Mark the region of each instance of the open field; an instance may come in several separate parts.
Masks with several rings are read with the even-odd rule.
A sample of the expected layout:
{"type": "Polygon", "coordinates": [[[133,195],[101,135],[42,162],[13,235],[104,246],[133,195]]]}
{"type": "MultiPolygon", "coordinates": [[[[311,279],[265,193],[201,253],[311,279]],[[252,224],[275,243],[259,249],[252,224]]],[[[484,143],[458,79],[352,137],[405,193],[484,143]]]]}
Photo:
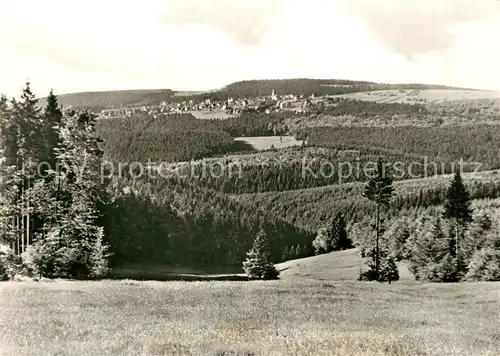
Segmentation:
{"type": "Polygon", "coordinates": [[[211,119],[227,119],[233,117],[234,115],[229,114],[224,110],[219,109],[215,109],[212,111],[206,110],[202,110],[190,111],[189,113],[193,115],[196,119],[206,119],[204,120],[211,119]]]}
{"type": "Polygon", "coordinates": [[[498,329],[498,309],[499,287],[498,283],[422,284],[398,282],[390,285],[347,281],[333,282],[306,280],[283,280],[271,282],[153,282],[116,281],[88,282],[5,282],[0,285],[0,342],[1,354],[6,356],[35,355],[260,355],[348,356],[381,355],[406,356],[412,355],[461,356],[497,355],[500,348],[500,333],[498,329]]]}
{"type": "MultiPolygon", "coordinates": [[[[345,280],[356,281],[358,277],[360,268],[362,261],[358,249],[349,249],[351,250],[340,251],[294,260],[288,261],[275,265],[281,272],[281,279],[287,280],[304,279],[313,279],[319,281],[340,281],[345,280]]],[[[415,279],[408,269],[405,263],[398,263],[400,281],[415,281],[415,279]]]]}
{"type": "Polygon", "coordinates": [[[378,102],[383,103],[440,103],[448,101],[466,101],[486,99],[495,99],[500,101],[500,93],[493,91],[471,90],[443,89],[433,89],[415,90],[383,90],[359,92],[339,95],[336,97],[343,97],[353,99],[378,102]]]}
{"type": "Polygon", "coordinates": [[[303,141],[295,139],[293,136],[283,136],[281,141],[279,136],[263,136],[261,137],[238,137],[233,140],[237,141],[241,141],[251,145],[258,150],[267,150],[274,146],[274,148],[279,149],[294,146],[301,146],[303,141]]]}

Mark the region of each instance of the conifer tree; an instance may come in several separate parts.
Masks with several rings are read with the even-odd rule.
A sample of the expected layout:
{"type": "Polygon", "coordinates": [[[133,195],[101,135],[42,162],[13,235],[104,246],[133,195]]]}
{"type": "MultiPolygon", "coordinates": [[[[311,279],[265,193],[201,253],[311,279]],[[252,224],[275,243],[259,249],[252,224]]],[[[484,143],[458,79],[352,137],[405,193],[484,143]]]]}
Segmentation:
{"type": "Polygon", "coordinates": [[[363,196],[376,204],[376,213],[375,220],[376,220],[374,228],[376,233],[375,240],[375,248],[373,257],[374,259],[374,276],[377,281],[379,279],[380,255],[379,257],[380,251],[379,241],[382,230],[381,223],[381,217],[380,217],[382,208],[389,206],[389,203],[394,191],[393,185],[393,180],[389,172],[386,172],[386,167],[380,158],[377,163],[377,167],[372,177],[366,185],[363,194],[363,196]]]}
{"type": "Polygon", "coordinates": [[[392,281],[396,281],[399,280],[399,273],[398,268],[392,255],[388,255],[385,259],[384,262],[385,262],[383,266],[382,267],[382,279],[390,284],[391,284],[392,281]]]}
{"type": "Polygon", "coordinates": [[[458,280],[456,265],[457,265],[456,258],[450,255],[447,242],[448,238],[444,233],[441,225],[441,221],[438,217],[432,226],[428,226],[427,230],[423,230],[416,238],[409,266],[409,270],[414,274],[417,280],[431,282],[454,282],[458,280]]]}
{"type": "Polygon", "coordinates": [[[333,219],[331,219],[328,225],[319,229],[315,239],[313,242],[313,246],[316,254],[327,253],[338,250],[348,249],[353,247],[352,241],[348,238],[346,223],[342,214],[338,212],[333,219]]]}
{"type": "Polygon", "coordinates": [[[269,260],[268,239],[267,235],[262,228],[255,239],[251,250],[247,252],[247,259],[243,263],[243,268],[245,272],[250,279],[278,279],[279,273],[273,264],[269,260]]]}
{"type": "Polygon", "coordinates": [[[44,110],[44,121],[43,125],[44,143],[44,159],[48,164],[51,169],[55,169],[56,165],[55,159],[56,155],[56,148],[59,146],[60,140],[58,128],[61,125],[62,113],[59,105],[57,96],[51,90],[47,99],[47,104],[44,110]]]}
{"type": "Polygon", "coordinates": [[[459,241],[464,227],[472,221],[472,211],[470,207],[470,198],[467,190],[463,183],[461,175],[459,170],[457,170],[452,181],[451,182],[446,194],[444,205],[443,217],[452,221],[454,230],[453,234],[454,240],[450,235],[449,253],[452,257],[460,258],[459,251],[459,241]]]}
{"type": "Polygon", "coordinates": [[[349,238],[347,233],[347,229],[346,222],[342,214],[343,213],[338,212],[334,220],[331,231],[331,244],[333,250],[343,250],[353,248],[352,242],[349,238]]]}
{"type": "Polygon", "coordinates": [[[32,252],[44,255],[36,260],[44,263],[39,267],[41,274],[49,277],[94,278],[100,277],[107,269],[107,260],[109,256],[106,244],[103,240],[103,228],[98,225],[100,214],[100,207],[107,199],[100,173],[102,154],[95,128],[95,116],[89,113],[70,110],[63,116],[60,131],[61,142],[56,150],[56,160],[61,163],[61,169],[49,171],[52,178],[47,181],[40,181],[31,192],[38,197],[37,212],[48,217],[45,222],[44,233],[37,236],[36,249],[32,252]]]}
{"type": "Polygon", "coordinates": [[[17,246],[16,252],[21,253],[31,244],[35,230],[33,227],[32,204],[30,198],[29,191],[38,178],[36,169],[42,155],[40,155],[43,144],[40,133],[41,122],[40,113],[40,109],[37,104],[38,100],[31,89],[30,83],[28,81],[22,92],[20,101],[12,100],[9,112],[4,123],[5,136],[4,155],[7,166],[14,166],[15,172],[17,189],[15,201],[15,216],[12,217],[12,228],[16,232],[17,246]]]}

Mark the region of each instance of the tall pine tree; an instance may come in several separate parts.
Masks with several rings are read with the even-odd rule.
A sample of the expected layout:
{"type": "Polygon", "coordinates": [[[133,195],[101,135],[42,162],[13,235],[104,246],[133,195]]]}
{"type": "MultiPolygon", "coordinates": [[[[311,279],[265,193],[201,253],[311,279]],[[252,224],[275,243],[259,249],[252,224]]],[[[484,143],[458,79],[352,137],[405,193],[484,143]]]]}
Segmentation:
{"type": "Polygon", "coordinates": [[[55,169],[56,165],[56,148],[59,146],[60,140],[58,128],[61,125],[62,113],[59,105],[57,96],[51,90],[47,99],[47,103],[44,112],[43,135],[44,133],[44,160],[51,169],[55,169]]]}
{"type": "Polygon", "coordinates": [[[376,236],[375,236],[374,267],[374,271],[373,276],[375,276],[376,280],[379,280],[380,270],[380,236],[382,231],[381,226],[381,209],[389,206],[389,203],[394,191],[392,177],[389,172],[386,172],[386,167],[380,158],[379,159],[374,173],[366,185],[363,194],[364,197],[375,203],[376,207],[375,225],[374,227],[376,236]]]}
{"type": "Polygon", "coordinates": [[[472,210],[470,207],[470,199],[469,194],[465,187],[459,170],[457,170],[453,179],[450,184],[445,197],[443,217],[452,221],[454,229],[452,237],[450,236],[449,252],[452,257],[460,258],[459,253],[459,241],[464,228],[472,221],[472,210]]]}

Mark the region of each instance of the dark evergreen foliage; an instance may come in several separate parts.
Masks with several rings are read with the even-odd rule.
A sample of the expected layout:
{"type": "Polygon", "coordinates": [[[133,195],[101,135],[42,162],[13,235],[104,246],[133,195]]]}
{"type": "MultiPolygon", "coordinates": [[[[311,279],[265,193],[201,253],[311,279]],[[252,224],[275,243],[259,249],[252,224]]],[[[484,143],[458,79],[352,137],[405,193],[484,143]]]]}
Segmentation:
{"type": "Polygon", "coordinates": [[[391,174],[387,169],[387,166],[379,159],[376,169],[373,173],[373,176],[366,185],[362,196],[376,204],[375,224],[374,228],[375,232],[375,248],[373,257],[374,259],[374,275],[376,280],[380,280],[383,276],[381,272],[380,265],[381,259],[379,245],[380,236],[382,231],[380,214],[382,208],[387,208],[394,192],[393,181],[391,174]]]}
{"type": "Polygon", "coordinates": [[[386,127],[318,127],[301,130],[298,138],[307,140],[308,145],[324,147],[361,150],[366,148],[373,149],[380,149],[382,153],[412,154],[420,157],[425,156],[429,166],[429,173],[437,174],[441,164],[456,162],[455,170],[463,159],[463,170],[486,169],[500,168],[500,157],[498,153],[498,142],[500,142],[500,131],[496,125],[478,125],[471,126],[416,127],[412,126],[386,127]],[[435,168],[432,162],[436,163],[435,168]]]}
{"type": "Polygon", "coordinates": [[[278,279],[279,273],[270,260],[269,248],[268,246],[267,235],[264,230],[260,230],[253,242],[252,248],[247,253],[247,257],[243,264],[243,268],[247,276],[251,279],[261,279],[263,280],[278,279]]]}
{"type": "Polygon", "coordinates": [[[342,213],[338,212],[326,227],[319,229],[316,239],[312,242],[316,254],[328,253],[333,251],[349,249],[354,247],[347,233],[347,225],[342,213]]]}

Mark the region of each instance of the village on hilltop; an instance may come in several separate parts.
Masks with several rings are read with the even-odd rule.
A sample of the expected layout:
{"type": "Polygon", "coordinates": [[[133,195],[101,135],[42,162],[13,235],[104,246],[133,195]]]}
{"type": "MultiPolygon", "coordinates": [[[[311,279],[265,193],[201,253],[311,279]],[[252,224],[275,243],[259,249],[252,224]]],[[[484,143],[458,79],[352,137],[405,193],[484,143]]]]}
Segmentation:
{"type": "Polygon", "coordinates": [[[315,97],[314,93],[309,96],[289,94],[283,95],[277,95],[273,89],[271,95],[252,98],[235,99],[231,97],[224,101],[219,101],[207,98],[197,102],[194,100],[185,100],[181,102],[170,102],[164,101],[157,105],[130,106],[103,110],[101,113],[101,118],[108,118],[121,116],[130,117],[135,114],[143,113],[148,115],[190,113],[196,116],[207,114],[211,118],[226,118],[232,116],[236,116],[244,112],[264,113],[269,114],[273,112],[292,111],[299,113],[305,113],[314,108],[320,108],[324,106],[326,101],[333,104],[333,98],[328,97],[315,97]]]}

